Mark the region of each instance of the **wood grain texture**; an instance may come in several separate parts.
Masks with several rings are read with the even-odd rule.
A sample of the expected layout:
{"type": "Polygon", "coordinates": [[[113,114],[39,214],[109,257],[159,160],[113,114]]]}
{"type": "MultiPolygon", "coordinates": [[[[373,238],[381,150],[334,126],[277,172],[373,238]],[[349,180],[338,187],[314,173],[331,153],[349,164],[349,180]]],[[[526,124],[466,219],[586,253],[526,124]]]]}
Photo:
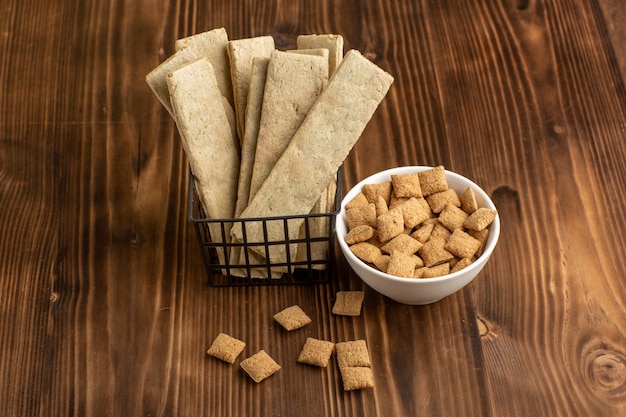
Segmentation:
{"type": "Polygon", "coordinates": [[[4,414],[12,416],[133,416],[137,415],[286,416],[484,416],[525,415],[542,416],[623,415],[626,410],[626,288],[624,262],[626,255],[626,91],[623,78],[626,53],[619,22],[626,10],[619,0],[583,0],[347,1],[78,1],[4,0],[0,6],[0,237],[0,402],[4,414]],[[457,294],[429,306],[406,306],[388,300],[363,285],[336,252],[337,268],[329,285],[274,287],[209,288],[192,227],[186,220],[187,163],[173,122],[143,81],[146,74],[173,52],[175,38],[223,26],[232,38],[271,34],[280,49],[292,48],[299,33],[342,33],[346,49],[356,48],[394,76],[396,81],[344,165],[344,190],[376,171],[399,165],[443,165],[473,179],[490,193],[499,209],[503,227],[498,249],[477,280],[457,294]],[[336,341],[367,340],[376,382],[375,389],[344,393],[337,366],[319,369],[295,363],[306,336],[336,341]],[[241,359],[264,349],[282,365],[281,371],[258,385],[237,368],[207,357],[205,351],[219,331],[247,341],[241,359]],[[330,312],[336,290],[363,289],[367,295],[361,317],[336,317],[330,312]],[[293,303],[301,306],[314,321],[306,328],[288,334],[270,316],[293,303]]]}

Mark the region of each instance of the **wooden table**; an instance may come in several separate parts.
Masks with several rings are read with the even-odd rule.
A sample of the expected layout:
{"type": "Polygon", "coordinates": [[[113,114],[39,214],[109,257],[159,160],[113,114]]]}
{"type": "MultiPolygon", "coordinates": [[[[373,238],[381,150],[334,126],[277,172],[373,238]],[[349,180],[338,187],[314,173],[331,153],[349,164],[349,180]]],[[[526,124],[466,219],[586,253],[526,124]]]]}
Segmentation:
{"type": "Polygon", "coordinates": [[[624,3],[619,0],[293,1],[208,1],[204,2],[3,0],[0,6],[0,398],[3,416],[619,416],[626,413],[626,116],[624,3]],[[341,33],[348,49],[355,48],[396,77],[394,85],[344,164],[344,191],[368,174],[399,165],[441,165],[472,178],[489,192],[498,206],[502,222],[501,240],[488,266],[474,282],[454,295],[427,307],[397,304],[363,285],[338,253],[330,285],[220,288],[209,287],[193,228],[186,218],[188,166],[174,123],[143,81],[146,74],[172,53],[176,38],[224,26],[232,39],[271,34],[280,49],[292,47],[299,33],[341,33]],[[336,364],[320,369],[295,363],[304,338],[311,336],[336,341],[366,339],[376,381],[373,389],[344,393],[336,364]],[[238,368],[206,356],[206,348],[221,330],[246,340],[247,346],[240,359],[264,348],[284,367],[277,374],[257,385],[238,368]],[[361,317],[339,317],[329,313],[336,291],[363,288],[365,300],[361,317]],[[298,303],[314,321],[299,332],[285,333],[271,319],[273,312],[298,303]]]}

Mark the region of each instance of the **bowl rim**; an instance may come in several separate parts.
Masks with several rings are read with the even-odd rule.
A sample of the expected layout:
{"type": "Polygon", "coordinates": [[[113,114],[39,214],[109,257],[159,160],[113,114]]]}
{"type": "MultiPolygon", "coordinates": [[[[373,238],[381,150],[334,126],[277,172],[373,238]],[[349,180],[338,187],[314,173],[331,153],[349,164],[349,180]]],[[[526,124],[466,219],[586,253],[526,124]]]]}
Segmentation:
{"type": "MultiPolygon", "coordinates": [[[[406,283],[434,284],[455,279],[472,272],[473,269],[482,268],[493,252],[499,239],[500,231],[500,218],[498,213],[489,228],[490,235],[482,254],[471,264],[465,268],[443,276],[421,279],[414,279],[392,275],[381,271],[364,262],[351,252],[343,237],[339,235],[338,230],[347,230],[345,215],[345,205],[355,197],[365,184],[375,184],[390,181],[392,174],[421,172],[435,167],[428,166],[417,166],[410,165],[391,168],[372,174],[351,187],[341,201],[340,210],[335,220],[336,224],[335,228],[339,245],[345,257],[349,256],[354,260],[359,262],[371,272],[380,277],[392,281],[406,283]]],[[[495,204],[487,192],[467,177],[444,168],[446,178],[451,177],[466,183],[476,192],[480,194],[487,203],[488,208],[496,209],[495,204]]]]}

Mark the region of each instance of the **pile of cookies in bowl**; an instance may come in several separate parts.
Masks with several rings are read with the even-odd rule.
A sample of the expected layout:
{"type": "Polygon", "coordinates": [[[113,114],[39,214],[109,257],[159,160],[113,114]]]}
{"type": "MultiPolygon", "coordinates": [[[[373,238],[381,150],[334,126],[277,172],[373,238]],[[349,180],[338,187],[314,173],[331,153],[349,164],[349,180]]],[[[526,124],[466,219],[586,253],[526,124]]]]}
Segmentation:
{"type": "Polygon", "coordinates": [[[341,205],[341,211],[336,220],[337,240],[346,260],[357,275],[368,285],[385,296],[405,304],[427,304],[435,302],[461,289],[475,278],[492,255],[500,234],[500,220],[495,205],[486,192],[472,181],[441,166],[405,166],[382,171],[361,181],[346,194],[341,205]]]}

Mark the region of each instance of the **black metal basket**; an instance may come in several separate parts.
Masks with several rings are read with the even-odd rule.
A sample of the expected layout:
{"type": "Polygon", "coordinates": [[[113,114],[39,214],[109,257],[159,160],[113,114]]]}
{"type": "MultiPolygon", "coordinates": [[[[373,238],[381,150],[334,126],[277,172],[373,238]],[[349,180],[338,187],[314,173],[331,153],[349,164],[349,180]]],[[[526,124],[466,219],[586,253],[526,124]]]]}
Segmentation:
{"type": "Polygon", "coordinates": [[[210,284],[217,287],[228,286],[306,284],[327,283],[332,275],[334,252],[335,219],[340,210],[342,190],[342,168],[337,172],[337,179],[333,211],[325,213],[259,218],[215,219],[207,219],[196,193],[192,174],[190,175],[188,194],[188,219],[194,225],[210,284]],[[260,222],[264,231],[265,240],[260,242],[247,241],[245,231],[248,224],[253,222],[260,222]],[[267,236],[267,225],[271,222],[279,222],[283,224],[285,238],[281,240],[269,240],[267,236]],[[272,247],[285,247],[287,262],[270,262],[268,254],[272,247]],[[239,223],[243,231],[243,242],[226,242],[230,229],[239,223]],[[288,239],[290,222],[303,222],[300,228],[300,237],[296,239],[288,239]],[[290,245],[298,245],[298,257],[291,259],[289,249],[290,245]],[[314,248],[324,248],[325,256],[313,256],[314,248]],[[322,222],[322,230],[317,223],[317,233],[313,233],[313,222],[322,222]],[[220,239],[211,239],[211,231],[220,235],[220,239]],[[257,257],[252,248],[267,255],[257,257]],[[237,259],[233,254],[240,254],[237,259]]]}

